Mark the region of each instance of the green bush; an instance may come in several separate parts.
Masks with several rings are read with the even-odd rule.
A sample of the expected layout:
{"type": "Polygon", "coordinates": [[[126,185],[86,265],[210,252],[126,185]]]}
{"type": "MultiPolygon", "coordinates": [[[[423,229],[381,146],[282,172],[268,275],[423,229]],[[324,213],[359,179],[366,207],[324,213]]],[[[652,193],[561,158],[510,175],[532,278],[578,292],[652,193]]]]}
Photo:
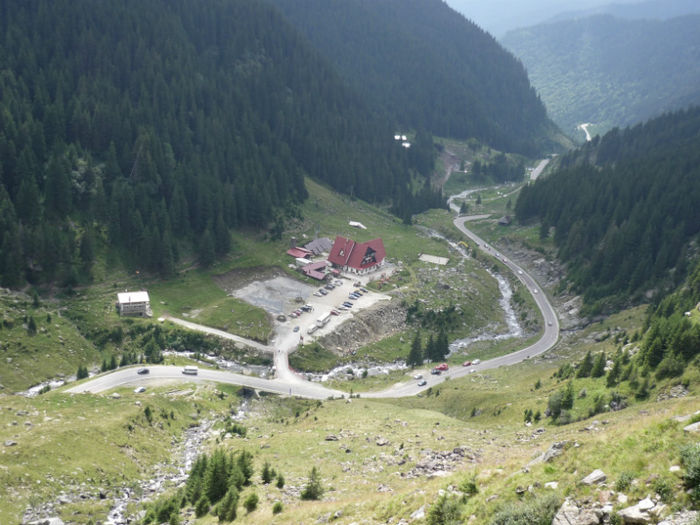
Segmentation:
{"type": "Polygon", "coordinates": [[[653,490],[657,493],[663,502],[669,504],[673,499],[673,483],[666,478],[661,477],[655,480],[652,485],[653,490]]]}
{"type": "Polygon", "coordinates": [[[301,493],[301,500],[316,500],[320,499],[324,491],[321,484],[320,474],[317,468],[314,466],[311,471],[309,477],[307,484],[301,493]]]}
{"type": "Polygon", "coordinates": [[[282,512],[283,508],[283,506],[281,502],[280,501],[276,501],[273,505],[272,510],[273,514],[278,514],[282,512]]]}
{"type": "Polygon", "coordinates": [[[464,522],[461,518],[460,507],[459,501],[454,498],[448,498],[446,494],[443,494],[431,507],[428,513],[426,523],[429,525],[459,525],[464,522]]]}
{"type": "Polygon", "coordinates": [[[681,451],[681,462],[685,469],[684,480],[685,485],[690,491],[691,498],[696,504],[700,504],[700,443],[684,447],[681,451]]]}
{"type": "Polygon", "coordinates": [[[498,511],[491,520],[490,525],[550,525],[560,505],[560,501],[558,497],[552,494],[538,497],[526,502],[520,502],[507,504],[498,511]]]}
{"type": "Polygon", "coordinates": [[[257,509],[257,507],[259,500],[257,493],[251,493],[245,498],[243,505],[248,513],[250,513],[257,509]]]}
{"type": "Polygon", "coordinates": [[[619,477],[615,484],[615,490],[619,492],[623,492],[627,490],[631,485],[631,484],[634,479],[634,475],[629,472],[623,472],[619,477]]]}
{"type": "Polygon", "coordinates": [[[197,502],[195,507],[195,511],[196,517],[203,517],[209,511],[210,507],[210,503],[208,498],[204,494],[197,502]]]}

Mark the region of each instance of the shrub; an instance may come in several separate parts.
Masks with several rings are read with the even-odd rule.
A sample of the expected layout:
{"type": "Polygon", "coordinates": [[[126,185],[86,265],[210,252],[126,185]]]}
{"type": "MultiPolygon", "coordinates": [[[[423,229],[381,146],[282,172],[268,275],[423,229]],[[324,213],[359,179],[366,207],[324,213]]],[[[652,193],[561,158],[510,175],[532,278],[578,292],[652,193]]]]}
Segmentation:
{"type": "Polygon", "coordinates": [[[429,525],[459,525],[463,523],[460,517],[460,503],[454,498],[448,498],[446,494],[443,494],[431,507],[428,513],[426,523],[429,525]]]}
{"type": "Polygon", "coordinates": [[[489,525],[550,525],[560,505],[560,499],[555,495],[541,496],[524,503],[510,503],[501,508],[494,516],[489,525]]]}
{"type": "Polygon", "coordinates": [[[209,511],[210,507],[210,503],[208,498],[204,494],[197,502],[195,506],[195,513],[197,518],[202,517],[209,511]]]}
{"type": "Polygon", "coordinates": [[[245,498],[243,505],[248,513],[250,513],[256,510],[259,500],[259,499],[256,493],[251,493],[245,498]]]}
{"type": "Polygon", "coordinates": [[[301,493],[301,500],[316,500],[320,499],[324,491],[321,484],[320,474],[317,468],[314,466],[311,471],[309,477],[307,484],[301,493]]]}
{"type": "Polygon", "coordinates": [[[280,501],[276,501],[273,505],[272,510],[273,514],[278,514],[282,512],[283,508],[283,506],[281,502],[280,501]]]}
{"type": "Polygon", "coordinates": [[[237,508],[239,496],[237,490],[233,487],[228,490],[223,498],[216,507],[216,514],[220,522],[221,521],[234,521],[237,515],[237,508]]]}
{"type": "Polygon", "coordinates": [[[629,472],[622,472],[619,477],[615,484],[615,490],[619,492],[623,492],[627,490],[630,486],[634,478],[633,474],[629,472]]]}
{"type": "Polygon", "coordinates": [[[684,480],[685,485],[690,491],[691,498],[696,504],[700,504],[700,443],[684,447],[681,451],[681,461],[685,469],[684,480]]]}
{"type": "Polygon", "coordinates": [[[653,483],[652,488],[659,496],[664,503],[670,503],[673,499],[673,485],[671,481],[666,478],[661,477],[656,479],[653,483]]]}
{"type": "Polygon", "coordinates": [[[280,472],[277,477],[276,486],[277,488],[281,489],[283,488],[285,484],[285,480],[282,474],[280,472]]]}

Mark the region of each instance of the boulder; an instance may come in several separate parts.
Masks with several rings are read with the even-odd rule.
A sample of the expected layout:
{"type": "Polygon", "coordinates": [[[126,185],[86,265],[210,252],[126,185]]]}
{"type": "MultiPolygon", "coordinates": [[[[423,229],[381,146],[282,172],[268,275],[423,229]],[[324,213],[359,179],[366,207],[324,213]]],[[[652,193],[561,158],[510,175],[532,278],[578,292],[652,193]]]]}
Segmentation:
{"type": "Polygon", "coordinates": [[[598,515],[590,509],[581,508],[573,501],[567,498],[558,511],[553,520],[552,525],[598,525],[600,522],[598,515]]]}
{"type": "Polygon", "coordinates": [[[547,450],[528,464],[530,466],[543,462],[549,462],[563,453],[565,447],[568,443],[568,441],[554,442],[547,450]]]}
{"type": "Polygon", "coordinates": [[[618,514],[625,524],[644,524],[653,523],[657,521],[653,510],[656,505],[651,499],[647,497],[635,505],[626,508],[619,511],[618,514]]]}
{"type": "Polygon", "coordinates": [[[700,433],[700,421],[697,422],[686,426],[685,426],[683,430],[688,433],[700,433]]]}
{"type": "Polygon", "coordinates": [[[423,519],[425,516],[425,506],[422,506],[411,514],[411,517],[410,515],[411,520],[416,520],[423,519]]]}
{"type": "Polygon", "coordinates": [[[657,525],[694,525],[700,517],[700,512],[696,511],[690,511],[686,510],[675,513],[662,521],[657,525]]]}
{"type": "Polygon", "coordinates": [[[4,442],[4,446],[7,447],[16,446],[17,444],[17,442],[13,440],[7,440],[4,442]]]}
{"type": "Polygon", "coordinates": [[[581,480],[581,483],[588,485],[592,485],[601,483],[606,480],[606,476],[604,472],[600,469],[596,469],[587,476],[581,480]]]}

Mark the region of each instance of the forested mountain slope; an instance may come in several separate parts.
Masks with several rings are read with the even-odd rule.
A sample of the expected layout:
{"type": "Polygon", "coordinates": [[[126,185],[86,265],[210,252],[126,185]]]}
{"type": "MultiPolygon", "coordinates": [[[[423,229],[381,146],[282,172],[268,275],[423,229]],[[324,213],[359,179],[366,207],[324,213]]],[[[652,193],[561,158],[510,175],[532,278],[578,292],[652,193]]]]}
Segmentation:
{"type": "Polygon", "coordinates": [[[537,218],[542,222],[542,235],[548,235],[552,226],[561,259],[569,263],[569,275],[576,288],[583,293],[588,306],[594,309],[636,300],[658,298],[685,278],[689,259],[697,250],[688,248],[700,231],[700,107],[669,114],[623,131],[616,129],[564,157],[559,170],[549,177],[522,189],[515,208],[517,217],[521,222],[537,218]]]}
{"type": "Polygon", "coordinates": [[[271,0],[315,45],[326,58],[335,64],[342,75],[363,97],[399,125],[411,129],[424,129],[435,135],[458,138],[475,137],[499,149],[529,154],[536,154],[546,142],[547,132],[551,130],[544,108],[531,86],[522,65],[489,35],[439,0],[271,0]]]}
{"type": "Polygon", "coordinates": [[[700,12],[700,4],[695,0],[647,0],[639,2],[621,3],[616,2],[581,10],[570,11],[559,14],[546,22],[552,22],[587,17],[595,15],[606,14],[620,18],[635,19],[652,19],[663,20],[700,12]]]}
{"type": "Polygon", "coordinates": [[[700,15],[689,15],[668,20],[624,20],[605,15],[539,25],[510,32],[503,38],[502,43],[523,61],[552,118],[566,133],[573,134],[578,124],[593,123],[597,129],[606,131],[616,126],[632,125],[666,111],[680,109],[694,103],[700,103],[700,15]]]}
{"type": "Polygon", "coordinates": [[[406,190],[412,174],[432,165],[432,143],[429,137],[407,152],[393,141],[394,126],[374,116],[364,102],[345,86],[339,76],[273,8],[254,0],[199,1],[129,0],[114,2],[29,0],[25,2],[0,1],[0,283],[15,287],[26,281],[74,284],[88,273],[94,257],[96,239],[103,238],[137,268],[169,274],[180,249],[194,243],[204,263],[229,249],[228,227],[264,227],[273,220],[278,209],[306,198],[303,177],[307,174],[341,191],[375,202],[402,196],[404,210],[415,204],[406,190]]]}

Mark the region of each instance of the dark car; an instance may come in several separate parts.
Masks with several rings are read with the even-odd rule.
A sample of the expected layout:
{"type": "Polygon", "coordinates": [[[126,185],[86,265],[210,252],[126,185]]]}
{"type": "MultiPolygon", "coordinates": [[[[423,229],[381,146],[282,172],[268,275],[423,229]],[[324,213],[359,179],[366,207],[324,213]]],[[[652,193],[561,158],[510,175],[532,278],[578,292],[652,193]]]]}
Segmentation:
{"type": "Polygon", "coordinates": [[[142,368],[138,369],[137,373],[141,375],[148,374],[149,374],[149,369],[147,368],[142,368]]]}
{"type": "Polygon", "coordinates": [[[441,373],[440,369],[434,368],[431,370],[431,374],[434,375],[440,375],[441,373]]]}

